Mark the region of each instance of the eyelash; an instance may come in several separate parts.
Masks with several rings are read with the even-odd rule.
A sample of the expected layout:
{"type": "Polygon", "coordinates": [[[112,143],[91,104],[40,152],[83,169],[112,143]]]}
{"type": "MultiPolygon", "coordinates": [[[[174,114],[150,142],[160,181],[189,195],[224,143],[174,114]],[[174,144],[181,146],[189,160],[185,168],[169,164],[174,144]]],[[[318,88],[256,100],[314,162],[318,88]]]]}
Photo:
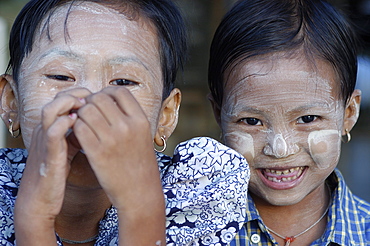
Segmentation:
{"type": "Polygon", "coordinates": [[[76,81],[72,78],[64,75],[46,75],[46,77],[50,79],[64,81],[73,82],[76,81]]]}
{"type": "Polygon", "coordinates": [[[140,84],[136,82],[131,80],[123,79],[117,79],[112,81],[109,84],[113,85],[122,86],[136,85],[140,84]],[[115,81],[116,83],[117,84],[113,84],[115,81]],[[118,81],[120,81],[120,83],[116,82],[118,81]]]}

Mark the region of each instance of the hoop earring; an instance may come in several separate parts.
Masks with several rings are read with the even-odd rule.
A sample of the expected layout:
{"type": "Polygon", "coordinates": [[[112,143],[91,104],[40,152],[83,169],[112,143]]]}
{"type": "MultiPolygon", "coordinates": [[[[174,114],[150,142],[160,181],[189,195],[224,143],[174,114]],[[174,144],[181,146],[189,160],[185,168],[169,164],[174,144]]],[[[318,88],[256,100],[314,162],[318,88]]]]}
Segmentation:
{"type": "Polygon", "coordinates": [[[351,140],[351,135],[349,131],[347,130],[349,129],[345,129],[346,139],[345,141],[343,137],[343,135],[341,139],[343,143],[349,143],[351,140]]]}
{"type": "Polygon", "coordinates": [[[161,140],[163,141],[163,148],[160,150],[156,150],[158,149],[154,148],[155,151],[161,153],[165,151],[167,146],[165,136],[161,136],[161,140]]]}
{"type": "Polygon", "coordinates": [[[8,130],[12,137],[14,138],[18,138],[20,135],[20,129],[19,129],[15,131],[13,131],[13,121],[10,119],[8,120],[9,124],[8,130]]]}

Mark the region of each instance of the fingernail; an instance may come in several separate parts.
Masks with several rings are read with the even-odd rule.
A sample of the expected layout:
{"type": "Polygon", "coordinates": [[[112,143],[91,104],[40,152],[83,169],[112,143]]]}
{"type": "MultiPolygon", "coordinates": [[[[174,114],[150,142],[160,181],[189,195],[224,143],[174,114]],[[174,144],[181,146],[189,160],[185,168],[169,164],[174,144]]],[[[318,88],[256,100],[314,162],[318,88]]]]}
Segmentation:
{"type": "Polygon", "coordinates": [[[78,98],[78,99],[82,104],[86,104],[86,102],[85,98],[78,98]]]}
{"type": "Polygon", "coordinates": [[[69,115],[68,116],[72,119],[76,119],[77,117],[77,113],[73,112],[74,113],[69,113],[69,115]]]}

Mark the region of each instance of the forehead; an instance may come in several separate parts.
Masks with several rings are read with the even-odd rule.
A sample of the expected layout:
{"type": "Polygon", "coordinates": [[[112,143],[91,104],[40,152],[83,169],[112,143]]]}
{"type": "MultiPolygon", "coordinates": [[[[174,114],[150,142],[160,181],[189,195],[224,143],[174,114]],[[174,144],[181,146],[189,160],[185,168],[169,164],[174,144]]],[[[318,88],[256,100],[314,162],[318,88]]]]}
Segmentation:
{"type": "MultiPolygon", "coordinates": [[[[138,14],[141,12],[136,12],[127,4],[121,7],[119,11],[112,7],[92,2],[78,1],[73,4],[69,3],[59,6],[48,16],[46,16],[40,25],[35,40],[38,41],[53,41],[60,39],[62,35],[64,41],[68,41],[73,40],[73,37],[86,35],[89,37],[86,41],[93,41],[105,36],[107,37],[106,39],[116,36],[117,39],[122,38],[123,35],[127,37],[134,35],[132,39],[139,38],[149,39],[157,45],[157,35],[156,28],[149,18],[138,14]]],[[[140,39],[135,40],[140,43],[140,39]]]]}
{"type": "Polygon", "coordinates": [[[72,5],[68,4],[59,6],[51,15],[50,18],[46,17],[41,24],[35,36],[35,40],[33,44],[32,50],[23,61],[21,72],[30,66],[35,66],[42,60],[47,61],[47,59],[56,58],[55,54],[80,63],[86,63],[90,60],[105,63],[110,60],[115,61],[121,64],[128,61],[132,61],[132,63],[139,63],[148,70],[161,76],[159,48],[158,39],[156,29],[149,19],[136,15],[134,19],[132,12],[128,11],[128,17],[126,14],[100,4],[89,2],[78,2],[72,5]]]}
{"type": "Polygon", "coordinates": [[[293,58],[286,58],[278,56],[273,56],[269,57],[264,57],[238,63],[232,70],[226,73],[224,92],[224,100],[237,97],[239,98],[249,95],[247,99],[266,97],[270,97],[270,102],[274,104],[274,99],[281,104],[282,99],[288,100],[290,99],[306,101],[309,100],[316,100],[320,98],[339,100],[339,84],[337,76],[332,66],[327,62],[318,59],[311,62],[305,59],[299,57],[293,58]]]}

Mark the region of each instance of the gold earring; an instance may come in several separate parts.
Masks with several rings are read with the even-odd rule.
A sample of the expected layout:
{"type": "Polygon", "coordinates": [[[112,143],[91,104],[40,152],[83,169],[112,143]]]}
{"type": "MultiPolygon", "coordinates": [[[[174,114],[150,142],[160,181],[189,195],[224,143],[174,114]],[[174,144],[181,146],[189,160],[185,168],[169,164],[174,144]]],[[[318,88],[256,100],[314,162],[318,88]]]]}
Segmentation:
{"type": "Polygon", "coordinates": [[[20,135],[20,129],[19,129],[15,131],[13,129],[13,122],[10,118],[8,121],[9,122],[9,126],[8,130],[12,137],[15,138],[19,137],[20,135]]]}
{"type": "Polygon", "coordinates": [[[343,143],[347,143],[351,141],[351,135],[348,129],[345,129],[346,139],[345,141],[342,135],[342,141],[343,143]]]}
{"type": "Polygon", "coordinates": [[[155,151],[161,153],[165,151],[167,146],[166,141],[166,137],[165,136],[161,136],[161,140],[163,141],[163,148],[160,150],[156,150],[158,149],[154,148],[155,151]]]}

